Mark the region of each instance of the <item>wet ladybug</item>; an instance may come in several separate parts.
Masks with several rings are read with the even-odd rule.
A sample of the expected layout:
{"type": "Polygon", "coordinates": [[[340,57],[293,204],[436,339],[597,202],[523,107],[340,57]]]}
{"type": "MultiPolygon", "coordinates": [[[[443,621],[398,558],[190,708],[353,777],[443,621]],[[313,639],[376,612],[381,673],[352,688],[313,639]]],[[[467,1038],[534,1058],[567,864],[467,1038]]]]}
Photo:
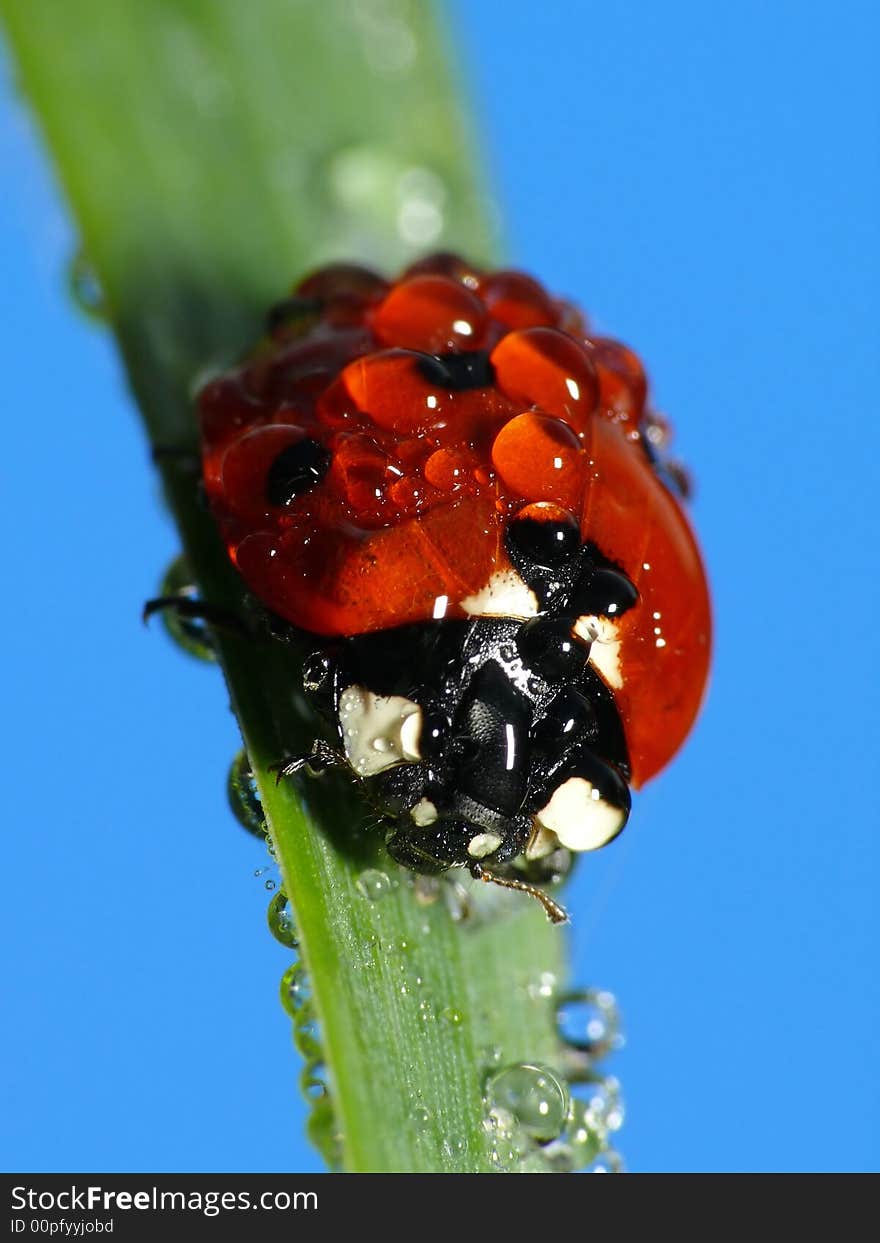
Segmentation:
{"type": "Polygon", "coordinates": [[[328,723],[334,739],[287,763],[282,771],[340,763],[357,778],[389,827],[387,847],[393,859],[420,873],[466,865],[474,874],[524,888],[542,857],[599,848],[621,832],[630,811],[630,794],[669,762],[691,729],[704,692],[710,652],[710,614],[705,572],[681,503],[683,473],[663,456],[669,428],[648,404],[646,377],[636,354],[618,342],[593,334],[579,312],[518,271],[483,271],[455,255],[437,254],[407,269],[393,284],[360,266],[332,264],[307,277],[270,313],[266,337],[238,369],[207,384],[199,398],[204,482],[229,555],[249,588],[272,612],[316,641],[304,672],[305,690],[328,723]]]}

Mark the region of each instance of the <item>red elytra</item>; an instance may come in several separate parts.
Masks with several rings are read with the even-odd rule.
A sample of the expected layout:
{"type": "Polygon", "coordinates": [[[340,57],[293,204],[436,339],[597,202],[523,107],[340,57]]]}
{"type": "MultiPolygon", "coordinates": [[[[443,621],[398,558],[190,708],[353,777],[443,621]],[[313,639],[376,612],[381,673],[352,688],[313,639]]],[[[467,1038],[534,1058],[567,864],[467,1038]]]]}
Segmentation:
{"type": "Polygon", "coordinates": [[[520,511],[575,514],[583,536],[628,575],[641,597],[618,623],[618,684],[611,686],[627,736],[634,785],[640,785],[667,764],[689,732],[702,698],[710,661],[710,609],[705,574],[694,538],[679,502],[656,471],[646,434],[653,425],[643,368],[632,350],[607,338],[589,338],[577,308],[553,299],[531,278],[514,272],[486,273],[452,254],[422,259],[394,285],[363,268],[337,264],[312,274],[295,289],[282,321],[237,372],[206,385],[199,398],[206,489],[231,557],[251,590],[274,611],[305,631],[325,636],[354,635],[438,617],[468,616],[461,603],[482,590],[494,572],[512,569],[504,545],[504,525],[520,511]],[[280,504],[266,500],[266,477],[277,455],[304,440],[318,446],[329,466],[319,481],[280,504]]]}
{"type": "Polygon", "coordinates": [[[490,273],[478,283],[477,290],[493,319],[511,329],[523,329],[533,327],[560,327],[558,312],[547,292],[532,278],[521,273],[508,271],[490,273]]]}

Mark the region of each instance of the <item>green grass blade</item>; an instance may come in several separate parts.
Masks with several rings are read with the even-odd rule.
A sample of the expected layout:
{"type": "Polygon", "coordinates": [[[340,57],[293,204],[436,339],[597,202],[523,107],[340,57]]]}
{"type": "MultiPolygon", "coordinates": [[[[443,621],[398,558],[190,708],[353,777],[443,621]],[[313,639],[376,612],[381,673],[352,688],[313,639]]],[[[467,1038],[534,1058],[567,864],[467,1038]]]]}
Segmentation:
{"type": "MultiPolygon", "coordinates": [[[[392,268],[426,246],[458,247],[477,257],[492,252],[484,192],[471,156],[469,134],[431,6],[423,3],[283,0],[2,0],[0,7],[23,90],[38,116],[124,357],[153,444],[190,445],[196,441],[191,396],[200,375],[229,360],[258,335],[261,313],[306,268],[338,255],[392,268]]],[[[500,1165],[483,1123],[482,1086],[491,1067],[526,1060],[555,1065],[559,1057],[548,984],[561,974],[561,937],[533,903],[512,900],[514,915],[481,924],[455,923],[442,902],[419,904],[407,877],[390,867],[345,783],[277,787],[265,770],[275,759],[302,746],[310,731],[291,692],[297,684],[296,652],[219,636],[221,660],[262,796],[274,849],[291,902],[312,996],[299,1011],[299,1043],[315,1061],[324,1058],[334,1112],[320,1099],[313,1114],[314,1136],[326,1152],[337,1142],[348,1170],[488,1170],[500,1165]],[[391,882],[378,901],[365,896],[364,869],[382,869],[391,882]],[[307,1020],[316,1015],[324,1050],[313,1047],[307,1020]]],[[[241,590],[185,471],[163,467],[166,489],[191,566],[206,599],[240,609],[241,590]]]]}

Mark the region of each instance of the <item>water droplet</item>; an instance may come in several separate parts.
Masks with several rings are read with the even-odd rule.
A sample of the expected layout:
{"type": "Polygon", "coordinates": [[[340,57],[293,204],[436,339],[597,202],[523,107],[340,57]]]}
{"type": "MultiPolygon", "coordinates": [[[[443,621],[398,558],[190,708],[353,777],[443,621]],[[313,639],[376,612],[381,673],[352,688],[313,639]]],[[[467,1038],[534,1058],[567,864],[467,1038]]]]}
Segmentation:
{"type": "MultiPolygon", "coordinates": [[[[305,1060],[305,1066],[300,1076],[300,1087],[311,1107],[307,1125],[307,1133],[310,1140],[324,1157],[331,1169],[340,1169],[342,1156],[342,1133],[334,1111],[330,1089],[326,1075],[326,1063],[322,1046],[321,1034],[313,1003],[309,978],[302,963],[295,963],[283,974],[280,985],[280,998],[285,1011],[293,1019],[293,1038],[295,1046],[305,1060]]],[[[281,902],[284,895],[282,890],[270,903],[270,928],[272,924],[271,909],[277,906],[279,917],[283,917],[284,911],[281,902]]]]}
{"type": "Polygon", "coordinates": [[[587,1173],[609,1173],[616,1174],[624,1172],[624,1168],[623,1161],[619,1153],[612,1149],[608,1149],[600,1154],[588,1169],[587,1173]]]}
{"type": "MultiPolygon", "coordinates": [[[[235,756],[230,767],[227,782],[227,793],[230,806],[238,822],[249,832],[258,837],[266,838],[267,830],[262,805],[246,751],[242,749],[235,756]]],[[[260,876],[266,869],[261,869],[254,874],[260,876]]]]}
{"type": "Polygon", "coordinates": [[[280,984],[280,997],[282,1006],[291,1018],[297,1020],[304,1005],[310,1001],[311,993],[310,983],[304,966],[300,963],[294,963],[282,976],[280,984]]]}
{"type": "Polygon", "coordinates": [[[537,978],[529,983],[527,992],[530,998],[534,1000],[544,999],[548,999],[552,997],[556,988],[557,978],[555,974],[549,971],[545,971],[540,973],[537,978]]]}
{"type": "Polygon", "coordinates": [[[295,1046],[306,1061],[307,1065],[315,1064],[323,1061],[323,1051],[319,1026],[311,1010],[311,1001],[302,1005],[295,1018],[293,1038],[295,1046]]]}
{"type": "Polygon", "coordinates": [[[308,1100],[315,1101],[323,1099],[329,1095],[329,1090],[327,1084],[318,1072],[321,1068],[321,1064],[307,1066],[302,1075],[300,1081],[301,1089],[308,1100]]]}
{"type": "MultiPolygon", "coordinates": [[[[166,631],[176,645],[188,654],[204,662],[216,662],[216,653],[211,636],[205,623],[199,619],[185,616],[169,607],[161,610],[161,621],[166,631]]],[[[199,594],[185,557],[181,554],[170,564],[159,586],[159,595],[163,597],[177,596],[187,600],[198,600],[199,594]]]]}
{"type": "Polygon", "coordinates": [[[424,1105],[417,1103],[413,1108],[410,1115],[410,1124],[412,1129],[417,1133],[426,1131],[429,1127],[431,1122],[431,1113],[424,1105]]]}
{"type": "Polygon", "coordinates": [[[273,936],[286,948],[296,949],[298,945],[297,937],[290,903],[284,890],[280,889],[270,901],[267,911],[267,920],[269,929],[273,936]]]}
{"type": "Polygon", "coordinates": [[[338,1171],[342,1165],[343,1136],[333,1106],[331,1098],[328,1096],[313,1102],[313,1106],[306,1125],[307,1134],[310,1141],[321,1154],[332,1171],[338,1171]]]}
{"type": "Polygon", "coordinates": [[[352,7],[351,14],[355,27],[359,30],[365,55],[373,72],[384,77],[404,75],[412,69],[418,54],[418,42],[409,20],[410,15],[406,7],[385,2],[376,3],[361,0],[352,7]]]}
{"type": "Polygon", "coordinates": [[[526,1174],[544,1174],[554,1172],[546,1157],[545,1152],[541,1149],[535,1149],[523,1156],[516,1164],[515,1172],[526,1174]]]}
{"type": "Polygon", "coordinates": [[[573,1173],[580,1169],[583,1163],[578,1163],[571,1147],[561,1139],[554,1141],[543,1148],[541,1153],[546,1173],[573,1173]]]}
{"type": "Polygon", "coordinates": [[[94,268],[81,249],[74,256],[69,265],[68,274],[69,289],[78,308],[90,318],[101,321],[106,320],[108,312],[104,291],[94,268]]]}
{"type": "Polygon", "coordinates": [[[266,890],[272,892],[276,887],[276,881],[271,878],[265,881],[265,886],[266,890]]]}
{"type": "Polygon", "coordinates": [[[360,220],[362,229],[375,229],[384,212],[391,218],[396,206],[394,188],[405,166],[398,156],[379,146],[362,143],[348,146],[334,153],[326,167],[326,184],[332,205],[338,211],[354,220],[360,220]]]}
{"type": "Polygon", "coordinates": [[[441,1148],[441,1154],[449,1161],[453,1160],[457,1155],[464,1153],[466,1149],[466,1145],[464,1140],[459,1138],[453,1141],[447,1138],[442,1141],[441,1148]]]}
{"type": "Polygon", "coordinates": [[[623,1124],[625,1114],[624,1105],[621,1097],[619,1080],[614,1076],[605,1076],[578,1087],[578,1099],[583,1102],[585,1122],[602,1135],[619,1130],[623,1124]]]}
{"type": "Polygon", "coordinates": [[[557,1140],[546,1146],[544,1153],[549,1169],[553,1172],[566,1173],[578,1171],[588,1166],[605,1146],[603,1136],[596,1128],[585,1101],[573,1098],[565,1130],[557,1140]]]}
{"type": "Polygon", "coordinates": [[[441,234],[445,223],[444,210],[447,194],[445,183],[431,170],[420,166],[406,169],[399,178],[396,187],[398,200],[397,225],[401,238],[409,245],[420,249],[430,246],[441,234]]]}
{"type": "Polygon", "coordinates": [[[556,1017],[558,1034],[561,1040],[571,1048],[585,1054],[592,1062],[602,1058],[622,1045],[619,1010],[614,996],[606,990],[585,989],[569,993],[560,998],[556,1017]]]}
{"type": "Polygon", "coordinates": [[[451,919],[456,923],[465,923],[471,915],[471,906],[468,891],[462,883],[454,878],[444,878],[446,883],[442,891],[444,902],[451,919]]]}
{"type": "Polygon", "coordinates": [[[490,1141],[490,1157],[494,1167],[501,1171],[511,1171],[520,1160],[533,1146],[533,1141],[518,1127],[515,1119],[509,1111],[495,1106],[483,1120],[483,1128],[490,1141]]]}
{"type": "Polygon", "coordinates": [[[356,887],[361,895],[371,902],[375,902],[388,895],[393,890],[393,883],[387,874],[377,869],[365,869],[357,878],[356,887]]]}
{"type": "Polygon", "coordinates": [[[547,1142],[559,1136],[565,1125],[569,1107],[567,1087],[551,1070],[535,1064],[519,1063],[504,1068],[492,1075],[487,1085],[487,1102],[490,1110],[502,1117],[509,1115],[520,1129],[533,1140],[547,1142]]]}
{"type": "Polygon", "coordinates": [[[441,1013],[441,1018],[451,1026],[456,1027],[460,1026],[463,1022],[463,1015],[459,1010],[453,1007],[445,1007],[441,1013]]]}

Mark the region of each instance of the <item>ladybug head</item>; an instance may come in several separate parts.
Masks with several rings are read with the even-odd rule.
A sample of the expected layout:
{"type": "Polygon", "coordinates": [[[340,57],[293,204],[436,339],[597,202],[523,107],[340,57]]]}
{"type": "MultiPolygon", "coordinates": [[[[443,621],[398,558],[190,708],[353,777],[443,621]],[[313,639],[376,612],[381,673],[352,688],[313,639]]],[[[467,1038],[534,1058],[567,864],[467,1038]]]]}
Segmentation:
{"type": "Polygon", "coordinates": [[[586,649],[581,652],[577,669],[567,660],[546,661],[547,636],[537,644],[534,624],[505,619],[483,619],[466,623],[445,622],[350,639],[337,657],[310,662],[307,685],[336,727],[346,762],[360,779],[377,809],[393,826],[387,846],[394,860],[418,872],[435,873],[457,865],[487,871],[523,855],[529,861],[554,852],[560,845],[573,850],[593,849],[611,839],[624,826],[629,810],[629,791],[617,765],[625,769],[625,746],[611,699],[586,666],[586,649]],[[531,668],[523,656],[534,645],[543,658],[531,668]]]}

